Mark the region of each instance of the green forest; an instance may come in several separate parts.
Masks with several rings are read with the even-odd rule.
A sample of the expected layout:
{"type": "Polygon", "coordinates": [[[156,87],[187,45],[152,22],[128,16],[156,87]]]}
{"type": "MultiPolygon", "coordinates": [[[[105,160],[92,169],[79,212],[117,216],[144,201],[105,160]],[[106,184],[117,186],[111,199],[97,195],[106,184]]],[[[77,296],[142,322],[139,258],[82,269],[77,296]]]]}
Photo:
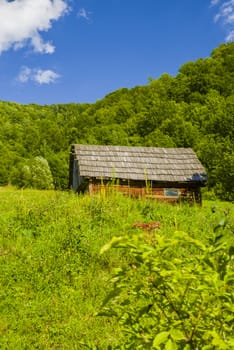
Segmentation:
{"type": "Polygon", "coordinates": [[[95,103],[86,104],[78,103],[46,105],[42,106],[34,104],[24,105],[4,101],[0,102],[0,186],[12,184],[18,187],[32,187],[40,189],[51,188],[64,190],[68,188],[68,176],[69,152],[71,143],[165,147],[192,147],[205,167],[208,173],[208,189],[213,196],[225,200],[234,201],[234,144],[233,140],[234,126],[234,42],[220,45],[211,52],[210,57],[199,59],[194,62],[186,62],[180,68],[176,77],[164,73],[157,79],[149,78],[149,83],[145,86],[137,86],[130,89],[124,88],[113,92],[95,103]]]}

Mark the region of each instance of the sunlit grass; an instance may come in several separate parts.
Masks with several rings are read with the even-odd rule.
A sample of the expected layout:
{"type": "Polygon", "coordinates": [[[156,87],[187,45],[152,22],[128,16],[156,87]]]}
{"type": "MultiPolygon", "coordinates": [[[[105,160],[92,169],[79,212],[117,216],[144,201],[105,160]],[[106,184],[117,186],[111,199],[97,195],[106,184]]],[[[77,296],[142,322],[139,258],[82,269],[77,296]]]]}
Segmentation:
{"type": "Polygon", "coordinates": [[[108,196],[101,194],[91,197],[87,195],[80,196],[67,192],[24,190],[17,191],[12,187],[0,188],[0,259],[1,268],[0,283],[0,307],[1,311],[0,328],[0,349],[82,349],[81,340],[90,341],[104,349],[109,343],[114,343],[121,337],[118,326],[114,321],[94,316],[108,289],[108,279],[113,268],[128,263],[128,257],[120,251],[112,251],[100,256],[100,248],[114,236],[130,234],[134,231],[132,227],[135,222],[160,222],[160,234],[173,235],[175,231],[184,231],[201,239],[208,239],[214,228],[227,213],[230,221],[229,225],[233,227],[233,205],[219,202],[204,202],[203,207],[185,205],[171,205],[149,200],[135,200],[118,195],[108,196]]]}

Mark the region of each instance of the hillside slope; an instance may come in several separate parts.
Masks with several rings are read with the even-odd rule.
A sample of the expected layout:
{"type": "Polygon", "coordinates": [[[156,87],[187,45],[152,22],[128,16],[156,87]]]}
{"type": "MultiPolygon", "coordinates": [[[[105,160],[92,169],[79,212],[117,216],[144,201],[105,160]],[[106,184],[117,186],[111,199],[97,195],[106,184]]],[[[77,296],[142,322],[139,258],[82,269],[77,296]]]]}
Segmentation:
{"type": "MultiPolygon", "coordinates": [[[[138,86],[131,89],[124,88],[111,93],[103,99],[91,104],[83,104],[75,103],[63,105],[40,106],[32,104],[27,105],[5,102],[0,102],[0,185],[4,185],[10,182],[19,186],[25,186],[25,166],[30,166],[30,159],[40,156],[48,161],[52,173],[55,189],[67,189],[69,147],[71,143],[126,145],[136,145],[170,147],[192,147],[197,153],[208,172],[209,178],[209,186],[221,199],[234,200],[234,147],[234,43],[228,43],[220,46],[214,50],[209,58],[200,59],[195,62],[188,62],[181,66],[178,73],[175,77],[165,74],[157,79],[150,79],[148,86],[138,86]]],[[[31,181],[27,179],[27,186],[31,181]]]]}

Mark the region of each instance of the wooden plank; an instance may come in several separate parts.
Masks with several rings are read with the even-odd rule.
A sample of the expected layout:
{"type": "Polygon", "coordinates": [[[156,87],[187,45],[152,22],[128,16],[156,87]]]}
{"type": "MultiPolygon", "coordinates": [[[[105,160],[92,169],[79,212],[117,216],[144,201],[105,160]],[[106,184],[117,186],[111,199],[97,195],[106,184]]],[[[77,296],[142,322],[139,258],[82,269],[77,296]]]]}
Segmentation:
{"type": "MultiPolygon", "coordinates": [[[[183,198],[191,202],[195,202],[195,199],[198,203],[200,199],[198,193],[200,192],[196,188],[192,189],[182,188],[178,188],[180,195],[173,197],[169,197],[165,196],[164,187],[148,188],[141,186],[131,186],[128,184],[124,185],[103,183],[95,183],[89,182],[89,193],[94,194],[100,192],[112,193],[119,192],[125,195],[135,197],[142,197],[156,199],[165,201],[170,202],[176,202],[183,198]]],[[[175,186],[173,189],[177,189],[175,186]]]]}

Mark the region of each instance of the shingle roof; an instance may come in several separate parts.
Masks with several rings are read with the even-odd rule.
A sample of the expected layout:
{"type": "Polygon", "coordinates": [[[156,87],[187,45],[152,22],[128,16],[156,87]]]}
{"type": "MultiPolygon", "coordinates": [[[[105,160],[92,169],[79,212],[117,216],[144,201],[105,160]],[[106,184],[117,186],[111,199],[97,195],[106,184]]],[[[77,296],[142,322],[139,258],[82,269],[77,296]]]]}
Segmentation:
{"type": "Polygon", "coordinates": [[[206,173],[204,168],[191,148],[166,148],[144,147],[110,146],[86,145],[81,145],[77,144],[72,146],[72,152],[78,161],[79,169],[79,175],[85,177],[108,178],[114,178],[136,180],[146,180],[179,182],[202,182],[206,181],[206,173]]]}

